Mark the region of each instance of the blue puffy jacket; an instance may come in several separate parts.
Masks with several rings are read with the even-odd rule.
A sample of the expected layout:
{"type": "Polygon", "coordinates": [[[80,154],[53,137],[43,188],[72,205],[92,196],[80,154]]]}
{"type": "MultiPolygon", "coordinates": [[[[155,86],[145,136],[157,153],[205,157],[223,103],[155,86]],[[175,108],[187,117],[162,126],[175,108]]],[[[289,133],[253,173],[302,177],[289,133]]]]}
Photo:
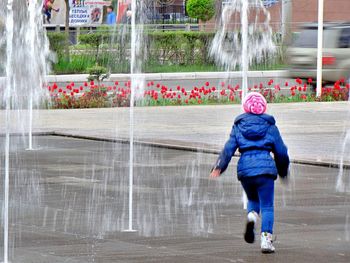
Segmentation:
{"type": "Polygon", "coordinates": [[[264,174],[269,175],[275,179],[279,176],[284,177],[288,175],[289,159],[287,148],[284,143],[276,126],[274,117],[266,114],[257,115],[248,113],[245,113],[238,116],[235,121],[231,132],[230,137],[220,155],[214,168],[216,169],[220,169],[222,174],[225,171],[232,157],[237,149],[238,147],[241,156],[238,162],[237,171],[238,179],[240,180],[246,177],[256,176],[264,174]],[[274,158],[270,155],[272,151],[274,158]]]}

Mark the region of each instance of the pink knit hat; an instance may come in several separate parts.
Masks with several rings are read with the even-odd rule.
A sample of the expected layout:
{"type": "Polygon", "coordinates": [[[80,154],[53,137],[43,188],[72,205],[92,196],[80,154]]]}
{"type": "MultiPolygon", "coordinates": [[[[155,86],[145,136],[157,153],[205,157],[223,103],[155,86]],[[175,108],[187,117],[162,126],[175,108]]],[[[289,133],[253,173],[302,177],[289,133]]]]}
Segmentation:
{"type": "Polygon", "coordinates": [[[267,103],[265,98],[260,93],[256,92],[250,92],[252,93],[248,93],[243,100],[243,108],[245,112],[255,114],[264,114],[267,108],[267,103]]]}

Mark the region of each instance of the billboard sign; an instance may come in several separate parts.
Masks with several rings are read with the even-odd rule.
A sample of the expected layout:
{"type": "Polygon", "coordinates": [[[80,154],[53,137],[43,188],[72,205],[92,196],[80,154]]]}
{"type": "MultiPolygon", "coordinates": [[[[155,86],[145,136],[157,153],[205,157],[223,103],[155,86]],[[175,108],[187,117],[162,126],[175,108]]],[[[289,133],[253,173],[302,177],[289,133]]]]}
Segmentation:
{"type": "MultiPolygon", "coordinates": [[[[110,0],[69,0],[70,11],[69,14],[69,20],[70,26],[85,26],[98,25],[103,23],[103,16],[104,6],[108,6],[112,4],[110,0]]],[[[61,25],[65,25],[66,11],[66,7],[65,0],[45,0],[43,9],[44,21],[45,24],[61,25]],[[50,2],[48,6],[46,6],[46,2],[50,2]]]]}

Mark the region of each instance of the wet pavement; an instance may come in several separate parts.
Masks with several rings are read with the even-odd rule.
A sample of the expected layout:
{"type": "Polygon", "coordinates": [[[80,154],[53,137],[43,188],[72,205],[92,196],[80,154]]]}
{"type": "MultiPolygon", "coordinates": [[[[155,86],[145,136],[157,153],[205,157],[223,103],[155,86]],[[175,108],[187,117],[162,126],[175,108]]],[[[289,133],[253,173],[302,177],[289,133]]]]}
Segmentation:
{"type": "MultiPolygon", "coordinates": [[[[350,129],[350,102],[317,102],[315,103],[276,103],[268,105],[268,113],[273,115],[288,147],[292,159],[306,163],[331,164],[339,164],[342,157],[346,163],[350,164],[350,152],[342,149],[349,149],[350,141],[350,133],[346,139],[346,134],[350,129]]],[[[135,112],[135,119],[134,124],[135,140],[149,144],[216,151],[221,149],[228,137],[235,117],[242,112],[241,105],[182,106],[158,107],[136,107],[135,112]]],[[[104,109],[50,110],[35,111],[34,116],[34,132],[55,132],[56,134],[115,140],[129,140],[129,108],[106,108],[104,109]]],[[[16,120],[18,115],[15,111],[11,117],[14,132],[25,132],[29,131],[26,127],[28,113],[24,112],[19,115],[23,118],[20,125],[16,120]],[[20,131],[17,127],[24,128],[20,131]]],[[[0,111],[0,123],[4,123],[5,119],[4,111],[0,111]]],[[[0,133],[4,133],[5,127],[3,124],[0,128],[0,133]]]]}
{"type": "MultiPolygon", "coordinates": [[[[292,164],[290,183],[284,187],[280,181],[276,182],[275,244],[277,252],[272,255],[261,255],[258,243],[251,245],[245,243],[242,237],[245,219],[241,198],[241,188],[235,176],[235,157],[227,173],[217,180],[208,179],[208,173],[217,156],[211,154],[141,146],[135,146],[133,228],[138,229],[136,233],[123,232],[128,226],[128,167],[129,149],[127,144],[66,138],[58,136],[37,136],[34,141],[37,150],[25,151],[26,139],[11,137],[10,204],[10,262],[22,263],[41,262],[53,263],[64,262],[80,263],[93,262],[189,262],[350,262],[350,194],[337,192],[335,188],[340,169],[292,164]]],[[[348,185],[349,171],[345,171],[346,181],[348,185]]],[[[2,148],[5,138],[0,137],[2,148]]],[[[1,165],[1,174],[5,173],[1,165]]],[[[0,199],[3,195],[1,186],[0,199]]]]}

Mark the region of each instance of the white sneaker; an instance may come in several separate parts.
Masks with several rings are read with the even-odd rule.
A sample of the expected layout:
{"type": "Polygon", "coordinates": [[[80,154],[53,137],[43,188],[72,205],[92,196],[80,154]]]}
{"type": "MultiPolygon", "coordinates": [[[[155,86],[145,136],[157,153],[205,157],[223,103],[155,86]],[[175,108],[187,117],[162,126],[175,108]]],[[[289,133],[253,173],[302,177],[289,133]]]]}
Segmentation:
{"type": "Polygon", "coordinates": [[[247,218],[246,229],[244,234],[244,238],[247,243],[254,243],[255,239],[255,226],[258,216],[256,212],[253,211],[248,213],[247,218]]]}
{"type": "Polygon", "coordinates": [[[271,234],[267,232],[263,232],[262,234],[261,232],[261,249],[262,253],[273,253],[275,252],[275,248],[272,244],[273,242],[272,238],[272,234],[271,234]]]}

